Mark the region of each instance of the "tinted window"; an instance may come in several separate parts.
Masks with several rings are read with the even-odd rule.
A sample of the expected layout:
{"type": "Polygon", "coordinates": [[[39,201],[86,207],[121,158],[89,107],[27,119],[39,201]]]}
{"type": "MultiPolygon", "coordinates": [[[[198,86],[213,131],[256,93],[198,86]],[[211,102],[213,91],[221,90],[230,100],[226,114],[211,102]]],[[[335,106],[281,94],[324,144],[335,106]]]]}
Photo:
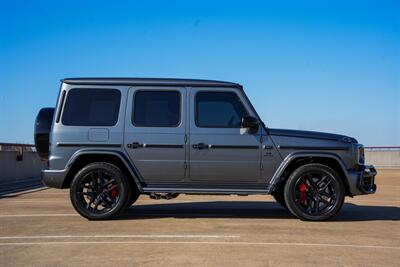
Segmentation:
{"type": "Polygon", "coordinates": [[[148,127],[174,127],[178,126],[180,119],[180,93],[175,91],[140,91],[135,94],[133,116],[132,122],[135,126],[148,127]]]}
{"type": "Polygon", "coordinates": [[[119,109],[120,105],[121,94],[119,90],[111,89],[72,89],[68,92],[61,123],[65,125],[84,126],[112,126],[116,124],[118,120],[119,109]]]}
{"type": "Polygon", "coordinates": [[[235,128],[240,127],[242,117],[248,115],[242,103],[236,94],[232,92],[199,92],[196,96],[196,122],[197,126],[202,127],[213,127],[217,128],[221,127],[228,128],[235,128]]]}

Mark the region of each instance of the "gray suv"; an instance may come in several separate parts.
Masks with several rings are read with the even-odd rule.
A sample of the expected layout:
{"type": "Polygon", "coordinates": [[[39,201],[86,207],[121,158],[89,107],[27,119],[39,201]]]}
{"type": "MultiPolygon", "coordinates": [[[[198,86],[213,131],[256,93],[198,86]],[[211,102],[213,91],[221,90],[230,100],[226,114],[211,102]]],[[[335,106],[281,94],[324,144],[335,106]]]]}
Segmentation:
{"type": "Polygon", "coordinates": [[[109,219],[119,214],[138,199],[141,193],[157,199],[168,199],[176,197],[180,194],[272,194],[279,204],[286,208],[294,215],[303,220],[325,220],[336,214],[342,207],[345,197],[373,193],[377,190],[374,180],[377,170],[364,164],[364,147],[355,139],[347,136],[316,132],[274,129],[265,126],[239,84],[228,82],[188,79],[97,78],[70,78],[63,79],[56,108],[44,108],[38,114],[35,125],[35,143],[39,155],[48,161],[48,169],[41,172],[44,185],[56,188],[70,188],[70,196],[72,204],[78,213],[91,220],[109,219]]]}

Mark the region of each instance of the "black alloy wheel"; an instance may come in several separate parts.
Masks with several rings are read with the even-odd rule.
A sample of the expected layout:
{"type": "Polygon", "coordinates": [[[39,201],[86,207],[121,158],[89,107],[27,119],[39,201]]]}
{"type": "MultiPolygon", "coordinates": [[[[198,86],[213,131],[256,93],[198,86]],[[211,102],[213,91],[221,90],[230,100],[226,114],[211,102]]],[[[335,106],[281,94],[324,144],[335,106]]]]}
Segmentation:
{"type": "Polygon", "coordinates": [[[344,202],[345,192],[343,182],[334,170],[322,164],[309,164],[300,167],[292,173],[287,182],[285,188],[285,201],[290,211],[296,216],[303,220],[325,220],[336,214],[341,208],[344,202]]]}
{"type": "Polygon", "coordinates": [[[129,183],[119,168],[111,164],[99,162],[100,163],[93,163],[86,166],[76,174],[71,186],[70,193],[71,202],[78,213],[91,220],[98,220],[109,219],[120,213],[126,206],[129,199],[129,183]]]}

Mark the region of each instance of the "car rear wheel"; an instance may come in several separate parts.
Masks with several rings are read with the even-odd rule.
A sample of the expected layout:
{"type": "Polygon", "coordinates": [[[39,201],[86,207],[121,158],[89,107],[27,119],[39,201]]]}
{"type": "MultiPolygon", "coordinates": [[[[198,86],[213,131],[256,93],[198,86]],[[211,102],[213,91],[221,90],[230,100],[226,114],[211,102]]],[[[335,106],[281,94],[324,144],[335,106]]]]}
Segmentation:
{"type": "Polygon", "coordinates": [[[336,214],[341,208],[344,202],[345,194],[345,189],[342,180],[335,171],[327,166],[320,164],[307,164],[296,169],[290,176],[285,186],[284,195],[287,206],[292,214],[303,220],[316,221],[327,220],[336,214]]]}
{"type": "Polygon", "coordinates": [[[108,163],[102,162],[96,162],[88,165],[81,169],[75,176],[72,182],[70,190],[70,198],[73,206],[78,213],[90,220],[103,220],[112,218],[118,215],[126,206],[128,202],[130,190],[128,180],[118,167],[108,163]]]}

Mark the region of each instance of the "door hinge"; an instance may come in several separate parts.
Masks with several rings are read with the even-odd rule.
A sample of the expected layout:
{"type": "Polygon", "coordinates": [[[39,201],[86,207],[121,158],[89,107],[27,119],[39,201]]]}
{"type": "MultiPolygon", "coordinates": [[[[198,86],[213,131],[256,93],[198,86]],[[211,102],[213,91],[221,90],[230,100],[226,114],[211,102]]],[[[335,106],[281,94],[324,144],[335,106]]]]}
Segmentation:
{"type": "Polygon", "coordinates": [[[263,164],[260,164],[260,169],[262,172],[263,168],[263,164]]]}
{"type": "Polygon", "coordinates": [[[184,143],[187,143],[187,134],[185,134],[184,137],[184,143]]]}
{"type": "Polygon", "coordinates": [[[187,168],[187,164],[188,163],[184,162],[184,167],[185,171],[187,168]]]}

